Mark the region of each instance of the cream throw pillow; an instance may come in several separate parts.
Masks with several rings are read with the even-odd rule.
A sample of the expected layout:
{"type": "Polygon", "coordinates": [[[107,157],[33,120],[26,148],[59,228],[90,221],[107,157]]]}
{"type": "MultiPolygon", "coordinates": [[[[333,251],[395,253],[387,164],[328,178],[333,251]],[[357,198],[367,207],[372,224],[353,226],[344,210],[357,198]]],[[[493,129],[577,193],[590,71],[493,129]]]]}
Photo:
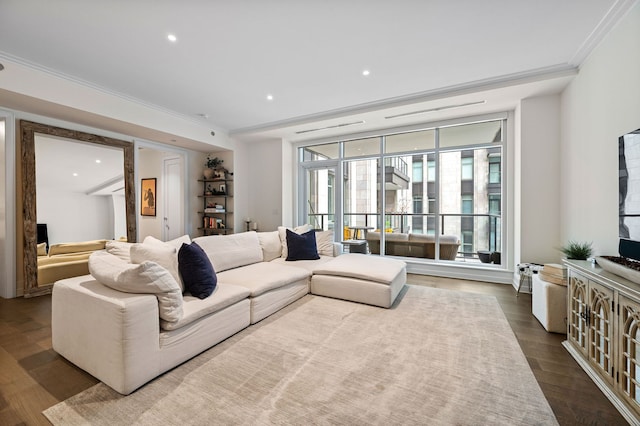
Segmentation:
{"type": "Polygon", "coordinates": [[[279,231],[272,231],[270,232],[258,232],[257,234],[259,239],[263,254],[263,261],[267,262],[277,258],[281,257],[282,253],[282,245],[280,240],[279,231]]]}
{"type": "Polygon", "coordinates": [[[167,244],[161,242],[160,244],[150,243],[145,243],[139,244],[133,244],[130,250],[130,255],[131,263],[140,264],[146,261],[152,261],[158,264],[167,270],[177,282],[182,290],[185,291],[179,274],[178,263],[177,250],[167,244]]]}
{"type": "Polygon", "coordinates": [[[191,242],[189,235],[184,235],[175,239],[164,242],[152,236],[148,236],[143,240],[143,244],[167,245],[175,248],[177,252],[181,247],[183,243],[190,244],[191,242]]]}
{"type": "Polygon", "coordinates": [[[130,250],[133,243],[123,242],[121,241],[111,240],[106,242],[105,247],[107,252],[114,255],[128,263],[130,260],[130,250]]]}
{"type": "Polygon", "coordinates": [[[288,257],[288,253],[286,237],[286,230],[288,229],[298,234],[302,234],[309,231],[313,229],[312,225],[306,224],[293,228],[289,228],[281,226],[278,229],[282,250],[281,257],[286,259],[288,257]]]}
{"type": "Polygon", "coordinates": [[[46,245],[46,244],[44,241],[43,243],[37,244],[37,256],[47,256],[46,245]]]}
{"type": "Polygon", "coordinates": [[[168,322],[175,322],[181,319],[183,315],[183,302],[181,288],[168,271],[153,261],[146,261],[140,264],[131,264],[105,251],[93,252],[88,263],[90,273],[95,279],[106,286],[119,291],[130,293],[154,294],[158,301],[160,318],[168,322]]]}
{"type": "Polygon", "coordinates": [[[317,231],[315,235],[318,254],[321,256],[334,256],[334,242],[333,231],[317,231]]]}

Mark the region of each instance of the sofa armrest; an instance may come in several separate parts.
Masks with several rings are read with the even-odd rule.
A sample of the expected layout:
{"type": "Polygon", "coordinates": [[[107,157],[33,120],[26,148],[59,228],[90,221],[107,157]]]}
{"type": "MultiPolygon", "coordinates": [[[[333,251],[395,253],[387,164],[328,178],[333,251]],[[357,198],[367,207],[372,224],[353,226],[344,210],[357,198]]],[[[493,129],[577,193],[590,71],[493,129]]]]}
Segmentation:
{"type": "Polygon", "coordinates": [[[132,294],[120,292],[106,287],[88,275],[55,282],[52,293],[52,337],[53,349],[67,359],[122,394],[129,394],[143,384],[160,374],[159,337],[159,314],[157,298],[152,294],[132,294]]]}

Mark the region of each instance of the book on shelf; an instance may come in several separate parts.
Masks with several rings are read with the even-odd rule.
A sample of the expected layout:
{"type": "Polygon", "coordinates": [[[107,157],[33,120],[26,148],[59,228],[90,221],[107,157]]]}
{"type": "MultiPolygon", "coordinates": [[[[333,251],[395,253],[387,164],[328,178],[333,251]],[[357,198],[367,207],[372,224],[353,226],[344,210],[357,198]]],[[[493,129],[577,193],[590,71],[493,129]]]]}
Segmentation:
{"type": "Polygon", "coordinates": [[[225,213],[226,211],[226,209],[222,208],[205,208],[204,211],[204,213],[225,213]]]}

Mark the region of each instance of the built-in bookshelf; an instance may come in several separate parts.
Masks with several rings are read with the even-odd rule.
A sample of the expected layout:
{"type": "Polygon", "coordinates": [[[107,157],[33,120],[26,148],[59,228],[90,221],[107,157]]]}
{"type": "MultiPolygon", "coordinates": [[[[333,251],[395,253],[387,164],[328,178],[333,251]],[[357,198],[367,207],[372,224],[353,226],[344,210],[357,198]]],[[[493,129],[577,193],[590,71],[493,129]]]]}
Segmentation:
{"type": "Polygon", "coordinates": [[[213,178],[215,179],[202,179],[198,180],[202,185],[202,194],[198,196],[202,210],[198,212],[202,222],[198,228],[202,235],[225,234],[233,233],[233,196],[233,180],[227,179],[213,178]]]}

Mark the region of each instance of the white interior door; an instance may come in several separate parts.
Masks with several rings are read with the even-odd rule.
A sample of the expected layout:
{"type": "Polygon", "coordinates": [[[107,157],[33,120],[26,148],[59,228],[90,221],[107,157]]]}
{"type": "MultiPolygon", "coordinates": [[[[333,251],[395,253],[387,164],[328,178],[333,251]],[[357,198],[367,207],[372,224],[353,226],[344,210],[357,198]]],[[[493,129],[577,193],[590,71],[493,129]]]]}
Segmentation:
{"type": "Polygon", "coordinates": [[[163,175],[164,189],[164,198],[163,237],[165,241],[177,238],[184,234],[184,220],[183,165],[182,157],[169,157],[164,159],[163,175]]]}

